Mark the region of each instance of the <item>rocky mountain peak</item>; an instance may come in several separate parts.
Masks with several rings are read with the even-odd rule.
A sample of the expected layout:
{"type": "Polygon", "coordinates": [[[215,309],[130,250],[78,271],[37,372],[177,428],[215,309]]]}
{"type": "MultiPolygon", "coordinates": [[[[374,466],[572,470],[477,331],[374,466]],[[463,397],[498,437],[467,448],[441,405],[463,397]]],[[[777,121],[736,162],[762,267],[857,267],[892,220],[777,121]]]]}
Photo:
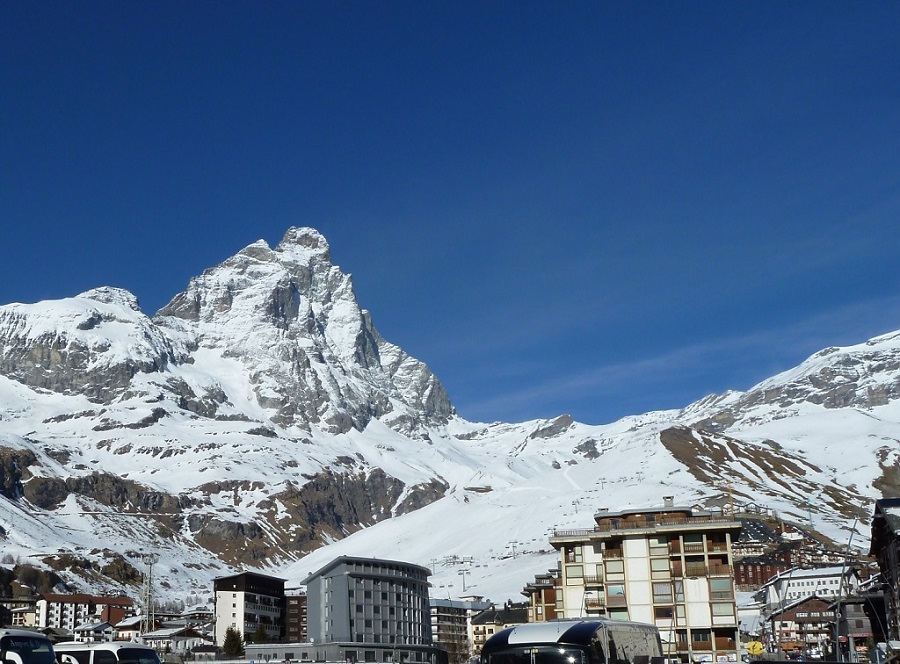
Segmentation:
{"type": "Polygon", "coordinates": [[[242,362],[261,407],[271,412],[272,421],[279,425],[308,427],[311,423],[338,432],[364,428],[371,419],[386,416],[391,426],[413,429],[434,417],[442,421],[453,411],[445,392],[426,366],[385,341],[357,302],[350,276],[331,264],[329,244],[319,232],[309,227],[291,227],[274,250],[260,240],[191,280],[186,290],[175,297],[153,319],[173,337],[183,336],[186,346],[209,349],[242,362]]]}
{"type": "Polygon", "coordinates": [[[89,299],[106,304],[110,304],[126,308],[140,313],[140,305],[137,297],[129,291],[121,288],[111,287],[99,287],[84,292],[78,295],[77,298],[89,299]]]}
{"type": "Polygon", "coordinates": [[[330,263],[331,259],[329,244],[324,236],[315,229],[307,227],[290,227],[286,232],[275,250],[286,255],[304,254],[319,257],[321,261],[330,263]]]}

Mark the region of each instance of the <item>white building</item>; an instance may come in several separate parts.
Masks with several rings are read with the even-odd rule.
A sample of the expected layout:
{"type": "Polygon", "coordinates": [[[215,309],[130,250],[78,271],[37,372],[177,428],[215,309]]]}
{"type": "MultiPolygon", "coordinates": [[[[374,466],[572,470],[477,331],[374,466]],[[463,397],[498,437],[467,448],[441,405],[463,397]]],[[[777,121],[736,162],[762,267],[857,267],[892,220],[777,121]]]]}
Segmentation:
{"type": "Polygon", "coordinates": [[[767,608],[767,614],[807,597],[816,596],[823,599],[845,598],[854,593],[859,584],[858,576],[851,566],[833,566],[815,569],[803,569],[793,568],[774,576],[760,588],[761,599],[767,608]]]}
{"type": "Polygon", "coordinates": [[[211,645],[211,642],[193,628],[185,627],[176,627],[157,630],[142,635],[143,643],[161,652],[167,652],[177,655],[182,656],[198,647],[211,645]]]}
{"type": "Polygon", "coordinates": [[[108,622],[104,622],[94,621],[77,626],[73,631],[75,643],[97,643],[112,642],[116,635],[116,631],[113,625],[108,622]]]}
{"type": "Polygon", "coordinates": [[[40,628],[55,628],[74,632],[75,628],[86,623],[106,621],[114,624],[125,617],[134,614],[134,602],[130,598],[121,596],[116,597],[96,596],[79,593],[75,594],[45,594],[36,603],[36,626],[40,628]]]}

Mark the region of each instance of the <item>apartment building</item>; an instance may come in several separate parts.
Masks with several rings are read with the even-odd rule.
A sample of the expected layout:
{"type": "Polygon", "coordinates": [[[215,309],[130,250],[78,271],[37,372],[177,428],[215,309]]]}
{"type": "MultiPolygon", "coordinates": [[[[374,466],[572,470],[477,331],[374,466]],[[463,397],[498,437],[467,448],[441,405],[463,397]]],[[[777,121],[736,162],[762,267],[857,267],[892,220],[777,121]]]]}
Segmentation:
{"type": "Polygon", "coordinates": [[[561,616],[560,609],[562,605],[561,580],[561,571],[557,568],[551,569],[546,573],[535,575],[534,580],[526,585],[522,592],[527,599],[527,622],[535,622],[554,621],[561,616]]]}
{"type": "Polygon", "coordinates": [[[431,598],[429,603],[432,637],[435,644],[447,650],[449,664],[462,664],[467,661],[473,652],[472,625],[472,616],[491,607],[491,603],[480,598],[455,600],[431,598]]]}
{"type": "Polygon", "coordinates": [[[815,596],[827,600],[832,600],[852,595],[859,584],[858,575],[851,565],[842,565],[810,569],[802,569],[794,568],[778,573],[760,587],[760,599],[765,604],[767,613],[782,609],[785,605],[807,597],[815,596]]]}
{"type": "Polygon", "coordinates": [[[304,589],[297,588],[286,589],[285,604],[285,641],[295,643],[307,641],[307,597],[304,589]]]}
{"type": "Polygon", "coordinates": [[[770,652],[776,652],[785,657],[792,653],[807,654],[811,652],[820,657],[826,652],[833,637],[833,628],[834,612],[829,607],[829,602],[814,595],[800,597],[767,615],[765,637],[765,645],[770,652]]]}
{"type": "Polygon", "coordinates": [[[223,645],[227,628],[234,628],[245,638],[252,636],[259,630],[264,631],[268,639],[281,639],[283,632],[284,592],[285,579],[249,572],[244,572],[234,575],[214,578],[215,616],[215,638],[218,645],[223,645]]]}
{"type": "Polygon", "coordinates": [[[135,613],[134,600],[122,596],[108,597],[77,593],[75,594],[44,594],[36,603],[36,626],[40,628],[53,628],[65,630],[71,633],[79,626],[96,622],[108,622],[114,624],[135,613]]]}
{"type": "Polygon", "coordinates": [[[423,662],[434,664],[444,660],[446,653],[432,644],[428,596],[430,570],[418,565],[397,561],[340,556],[299,582],[306,587],[308,643],[294,643],[247,645],[246,657],[259,661],[278,660],[360,662],[423,662]]]}
{"type": "Polygon", "coordinates": [[[549,543],[560,552],[561,579],[558,591],[563,598],[557,609],[560,618],[592,616],[626,619],[656,624],[661,633],[668,658],[684,661],[734,659],[738,657],[739,637],[733,573],[732,543],[740,534],[742,524],[729,515],[676,506],[672,497],[664,497],[663,507],[610,511],[603,508],[595,514],[595,525],[592,529],[555,531],[549,543]]]}

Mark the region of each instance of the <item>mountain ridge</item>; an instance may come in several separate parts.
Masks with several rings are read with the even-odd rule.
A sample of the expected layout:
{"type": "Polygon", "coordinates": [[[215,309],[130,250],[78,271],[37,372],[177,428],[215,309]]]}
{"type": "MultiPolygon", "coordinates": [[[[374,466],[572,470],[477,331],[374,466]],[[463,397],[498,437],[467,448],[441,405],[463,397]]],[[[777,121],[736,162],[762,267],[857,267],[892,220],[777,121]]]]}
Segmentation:
{"type": "MultiPolygon", "coordinates": [[[[303,577],[302,569],[338,552],[412,558],[420,564],[467,550],[483,561],[469,586],[491,589],[516,567],[497,552],[504,542],[533,541],[535,553],[525,574],[542,572],[552,564],[552,552],[536,553],[549,528],[586,525],[584,507],[653,505],[672,493],[691,503],[708,501],[728,491],[741,502],[772,505],[773,510],[801,521],[815,513],[824,532],[839,540],[865,512],[860,501],[900,492],[900,332],[888,333],[854,346],[820,351],[798,366],[742,392],[712,395],[678,410],[648,412],[604,425],[584,425],[567,416],[517,423],[475,423],[461,418],[428,366],[382,338],[356,300],[351,278],[331,263],[328,241],[315,229],[291,227],[275,248],[260,240],[198,276],[150,318],[129,291],[103,286],[63,300],[0,306],[0,542],[17,557],[55,570],[73,584],[126,588],[149,550],[159,554],[169,574],[163,594],[194,593],[211,585],[210,577],[244,566],[303,577]],[[102,575],[111,566],[132,571],[122,581],[102,575]]],[[[436,586],[450,588],[443,570],[435,570],[436,586]]]]}

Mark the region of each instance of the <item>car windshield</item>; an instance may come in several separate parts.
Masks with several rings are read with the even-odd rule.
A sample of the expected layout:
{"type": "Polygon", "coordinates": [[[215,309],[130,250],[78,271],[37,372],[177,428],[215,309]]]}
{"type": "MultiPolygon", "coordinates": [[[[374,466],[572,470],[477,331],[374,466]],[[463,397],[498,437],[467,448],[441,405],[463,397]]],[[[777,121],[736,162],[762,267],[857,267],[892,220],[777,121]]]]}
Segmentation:
{"type": "Polygon", "coordinates": [[[32,636],[7,635],[0,638],[0,653],[16,653],[23,664],[56,664],[51,642],[46,638],[39,636],[32,636]]]}
{"type": "Polygon", "coordinates": [[[583,664],[587,661],[582,649],[573,647],[547,646],[523,646],[506,648],[500,651],[490,653],[482,664],[583,664]]]}
{"type": "Polygon", "coordinates": [[[144,648],[122,648],[118,650],[118,659],[120,664],[160,664],[160,659],[155,651],[144,648]]]}

